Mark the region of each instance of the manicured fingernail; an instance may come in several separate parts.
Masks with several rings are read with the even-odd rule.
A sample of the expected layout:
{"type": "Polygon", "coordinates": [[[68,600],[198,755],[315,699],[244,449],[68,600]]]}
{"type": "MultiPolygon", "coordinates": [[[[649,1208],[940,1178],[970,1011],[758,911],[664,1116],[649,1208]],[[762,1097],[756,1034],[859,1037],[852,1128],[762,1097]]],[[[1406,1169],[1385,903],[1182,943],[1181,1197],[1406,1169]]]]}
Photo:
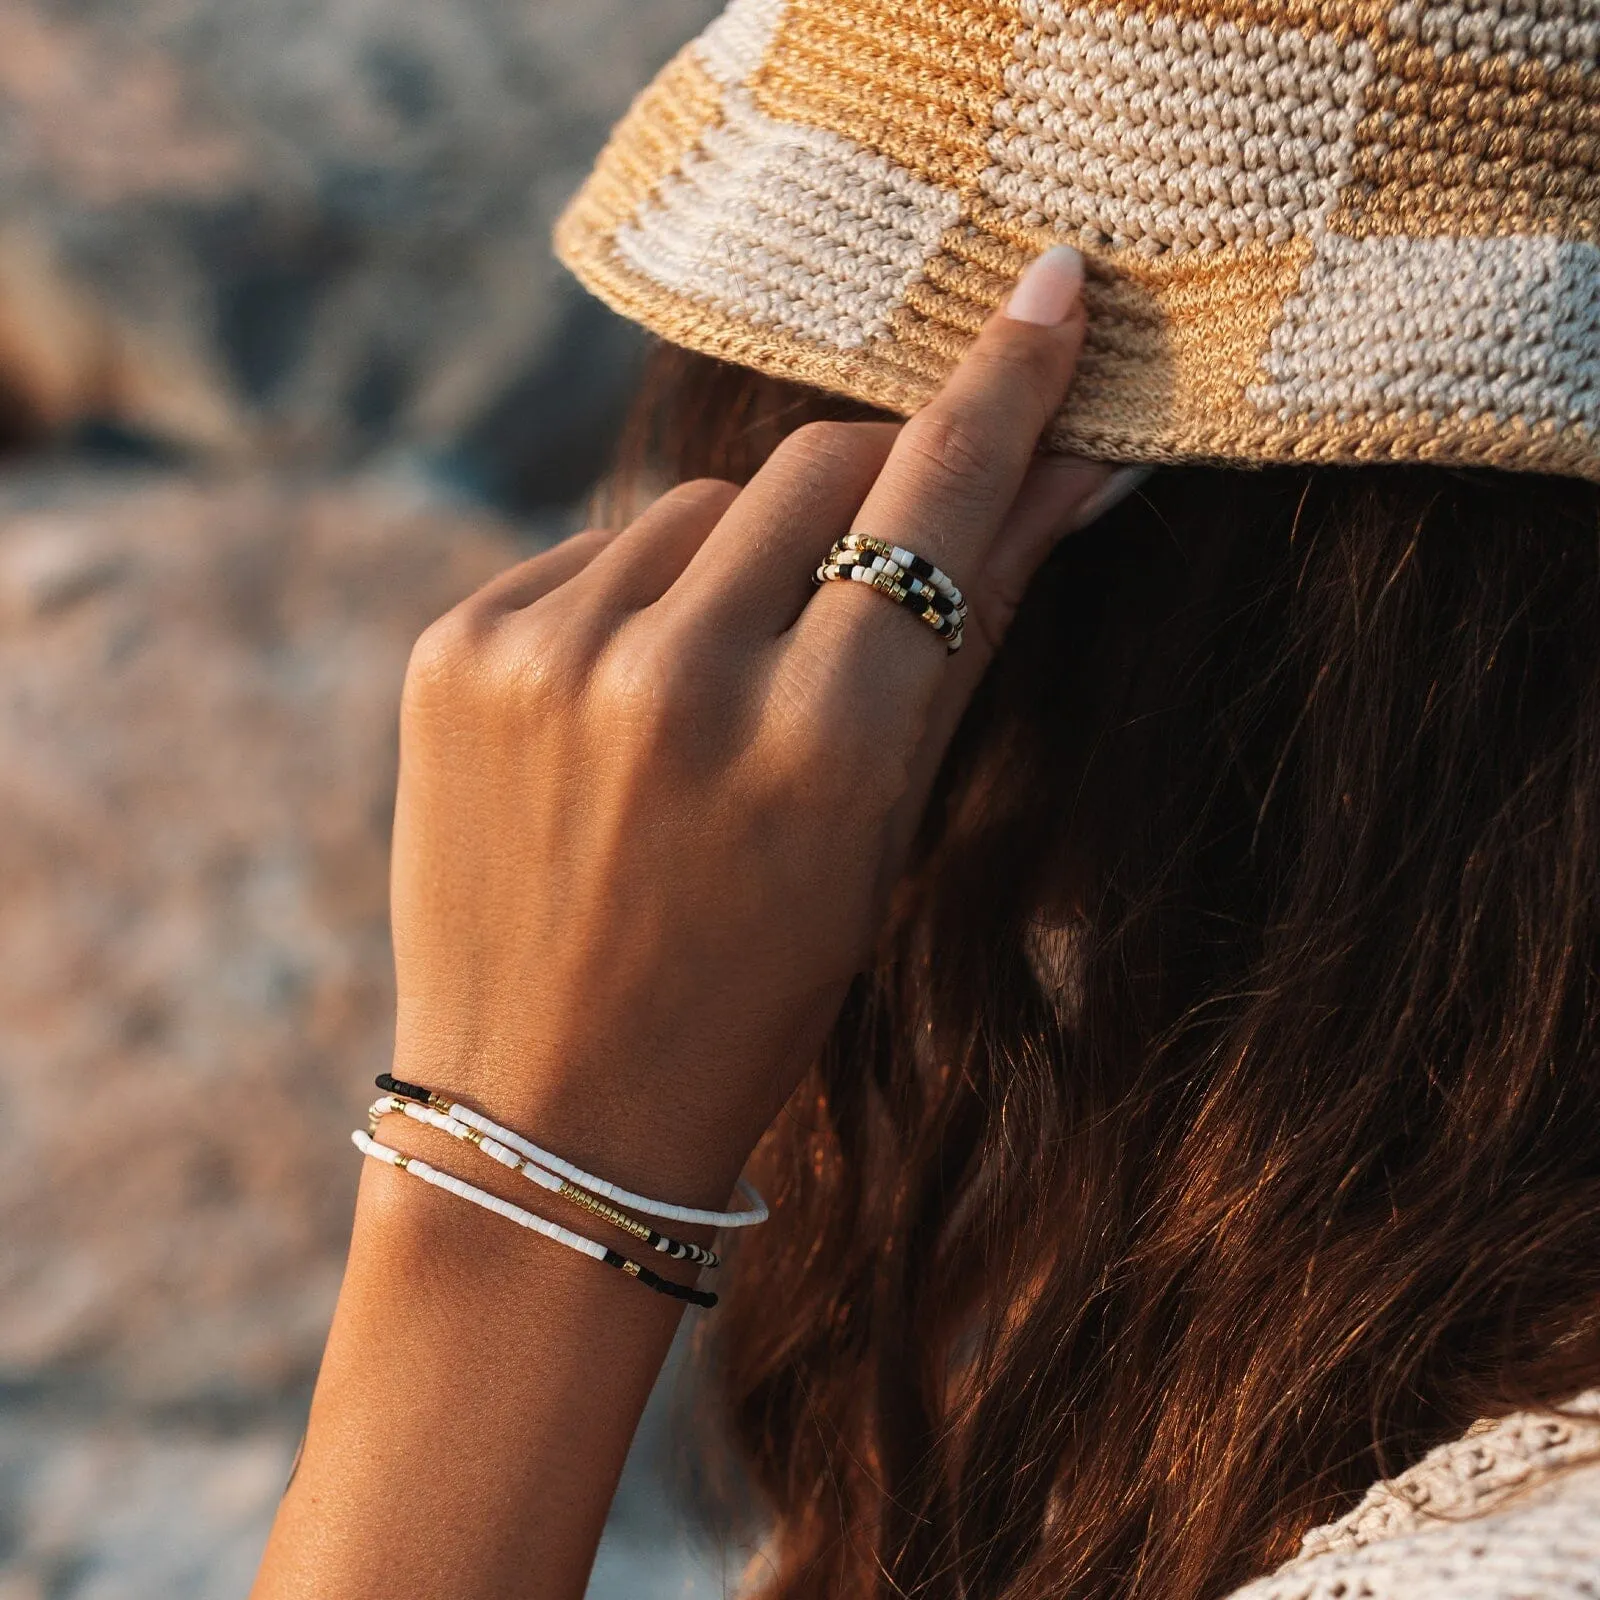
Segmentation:
{"type": "Polygon", "coordinates": [[[1089,525],[1125,499],[1149,478],[1154,469],[1149,466],[1132,466],[1121,468],[1110,475],[1098,490],[1079,507],[1071,522],[1070,531],[1076,531],[1089,525]]]}
{"type": "Polygon", "coordinates": [[[1064,321],[1080,296],[1084,279],[1084,263],[1081,253],[1069,245],[1051,247],[1025,269],[1006,302],[1005,315],[1011,319],[1043,326],[1056,326],[1064,321]]]}

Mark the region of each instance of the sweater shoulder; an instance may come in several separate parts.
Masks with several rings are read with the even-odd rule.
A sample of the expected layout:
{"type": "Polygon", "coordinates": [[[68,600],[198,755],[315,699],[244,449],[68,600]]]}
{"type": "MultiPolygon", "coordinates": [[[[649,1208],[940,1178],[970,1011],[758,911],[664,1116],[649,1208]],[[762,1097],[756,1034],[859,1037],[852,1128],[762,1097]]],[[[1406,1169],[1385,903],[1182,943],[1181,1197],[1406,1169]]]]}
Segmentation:
{"type": "Polygon", "coordinates": [[[1307,1535],[1297,1556],[1276,1571],[1237,1590],[1229,1600],[1594,1600],[1600,1593],[1600,1392],[1591,1392],[1563,1409],[1566,1414],[1522,1413],[1479,1425],[1462,1438],[1438,1448],[1407,1472],[1376,1484],[1348,1515],[1307,1535]]]}

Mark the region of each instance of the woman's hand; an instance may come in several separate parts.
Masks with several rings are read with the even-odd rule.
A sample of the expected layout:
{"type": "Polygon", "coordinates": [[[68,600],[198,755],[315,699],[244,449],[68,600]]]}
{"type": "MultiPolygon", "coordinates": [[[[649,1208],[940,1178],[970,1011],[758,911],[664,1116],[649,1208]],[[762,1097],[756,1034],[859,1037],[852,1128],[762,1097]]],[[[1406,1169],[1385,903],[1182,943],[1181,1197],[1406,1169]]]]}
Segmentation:
{"type": "Polygon", "coordinates": [[[905,426],[812,424],[787,440],[744,490],[710,480],[675,488],[622,533],[586,532],[504,574],[428,629],[414,652],[405,688],[392,910],[400,995],[396,1073],[451,1091],[604,1174],[684,1203],[721,1204],[749,1151],[817,1050],[872,942],[947,742],[1039,561],[1107,477],[1104,467],[1033,457],[1040,432],[1063,399],[1084,332],[1076,253],[1057,250],[1036,266],[936,399],[905,426]],[[965,648],[952,657],[931,629],[860,584],[811,582],[831,543],[853,527],[918,551],[952,575],[970,602],[965,648]]]}
{"type": "MultiPolygon", "coordinates": [[[[1083,334],[1075,256],[1036,266],[934,403],[907,425],[809,428],[782,447],[745,491],[703,482],[674,491],[619,536],[588,532],[504,575],[433,627],[418,646],[406,687],[392,898],[400,985],[397,1075],[451,1092],[606,1177],[681,1203],[721,1206],[745,1158],[827,1031],[850,976],[865,959],[948,739],[1038,561],[1106,483],[1102,467],[1031,460],[1038,436],[1064,394],[1083,334]],[[919,551],[967,591],[966,647],[953,657],[930,628],[858,583],[811,586],[811,572],[851,525],[919,551]]],[[[256,1600],[366,1600],[399,1593],[439,1600],[578,1600],[635,1425],[682,1307],[477,1208],[370,1161],[364,1171],[352,1245],[298,1472],[280,1510],[254,1593],[256,1600]]],[[[394,1117],[383,1137],[454,1167],[461,1147],[394,1117]]],[[[496,1168],[503,1192],[525,1203],[527,1186],[496,1168]]]]}

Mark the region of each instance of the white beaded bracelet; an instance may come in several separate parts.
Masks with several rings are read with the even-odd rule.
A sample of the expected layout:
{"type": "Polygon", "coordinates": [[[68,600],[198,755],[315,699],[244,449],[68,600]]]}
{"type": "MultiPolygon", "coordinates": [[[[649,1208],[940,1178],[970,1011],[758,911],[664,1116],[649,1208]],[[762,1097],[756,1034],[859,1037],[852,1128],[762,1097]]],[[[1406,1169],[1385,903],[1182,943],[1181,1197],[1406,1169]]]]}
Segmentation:
{"type": "Polygon", "coordinates": [[[352,1142],[364,1156],[386,1163],[577,1252],[622,1271],[658,1293],[708,1309],[716,1306],[718,1296],[662,1278],[647,1268],[609,1248],[439,1170],[421,1160],[377,1142],[359,1128],[351,1133],[352,1142]]]}
{"type": "Polygon", "coordinates": [[[721,1264],[716,1252],[700,1245],[669,1238],[566,1179],[542,1169],[493,1136],[483,1133],[452,1115],[390,1093],[380,1098],[369,1107],[369,1134],[375,1133],[381,1117],[396,1112],[476,1146],[497,1162],[519,1173],[549,1192],[557,1194],[624,1231],[673,1259],[688,1260],[710,1269],[721,1264]]]}
{"type": "Polygon", "coordinates": [[[578,1168],[470,1108],[422,1086],[406,1083],[386,1073],[377,1076],[377,1086],[386,1093],[425,1104],[510,1147],[538,1167],[558,1175],[616,1205],[662,1219],[687,1224],[729,1229],[758,1225],[768,1220],[770,1212],[762,1196],[742,1178],[737,1188],[751,1203],[751,1208],[743,1211],[719,1211],[674,1205],[640,1196],[578,1168]]]}

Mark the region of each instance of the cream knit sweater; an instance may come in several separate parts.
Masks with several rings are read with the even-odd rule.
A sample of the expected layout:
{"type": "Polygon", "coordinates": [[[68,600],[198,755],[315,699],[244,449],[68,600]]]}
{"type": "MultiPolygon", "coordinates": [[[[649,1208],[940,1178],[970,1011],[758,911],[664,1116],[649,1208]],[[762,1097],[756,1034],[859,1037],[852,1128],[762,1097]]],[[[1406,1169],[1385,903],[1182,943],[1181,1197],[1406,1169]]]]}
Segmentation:
{"type": "Polygon", "coordinates": [[[1356,1508],[1339,1520],[1306,1534],[1299,1554],[1275,1572],[1238,1590],[1229,1600],[1596,1600],[1600,1595],[1600,1389],[1587,1392],[1566,1409],[1584,1414],[1577,1421],[1523,1413],[1476,1425],[1463,1438],[1435,1449],[1409,1471],[1375,1485],[1356,1508]]]}

